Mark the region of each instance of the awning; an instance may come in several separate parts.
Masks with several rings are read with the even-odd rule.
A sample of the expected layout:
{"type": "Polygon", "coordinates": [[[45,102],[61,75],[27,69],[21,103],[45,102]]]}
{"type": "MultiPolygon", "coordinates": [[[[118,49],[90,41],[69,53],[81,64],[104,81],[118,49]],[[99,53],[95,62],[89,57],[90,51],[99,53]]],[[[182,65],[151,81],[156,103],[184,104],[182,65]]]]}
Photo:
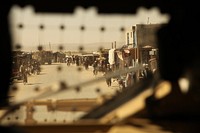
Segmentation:
{"type": "Polygon", "coordinates": [[[124,49],[125,54],[126,53],[130,53],[130,50],[128,49],[124,49]]]}

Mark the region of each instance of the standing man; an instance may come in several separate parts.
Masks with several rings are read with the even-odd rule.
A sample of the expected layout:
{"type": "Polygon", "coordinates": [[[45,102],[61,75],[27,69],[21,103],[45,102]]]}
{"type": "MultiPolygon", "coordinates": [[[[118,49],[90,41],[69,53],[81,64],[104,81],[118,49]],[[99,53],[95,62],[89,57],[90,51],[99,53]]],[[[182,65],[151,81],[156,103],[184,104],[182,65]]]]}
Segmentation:
{"type": "Polygon", "coordinates": [[[26,67],[25,63],[22,63],[20,67],[20,72],[21,72],[24,85],[28,82],[27,77],[28,73],[27,66],[26,67]]]}

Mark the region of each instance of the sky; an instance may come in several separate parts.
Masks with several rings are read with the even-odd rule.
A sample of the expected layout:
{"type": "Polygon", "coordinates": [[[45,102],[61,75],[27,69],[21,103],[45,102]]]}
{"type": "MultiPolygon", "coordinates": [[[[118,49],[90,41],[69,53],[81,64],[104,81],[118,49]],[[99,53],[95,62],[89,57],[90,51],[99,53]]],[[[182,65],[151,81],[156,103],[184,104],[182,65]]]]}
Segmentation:
{"type": "Polygon", "coordinates": [[[36,51],[38,46],[43,46],[44,49],[48,50],[52,50],[56,51],[61,45],[65,51],[76,51],[79,47],[83,47],[87,51],[95,51],[101,48],[111,48],[112,43],[116,42],[118,48],[125,44],[125,32],[131,29],[131,27],[137,24],[154,24],[167,23],[170,18],[167,14],[161,14],[158,8],[146,9],[142,7],[138,9],[137,13],[132,15],[127,15],[117,14],[113,15],[99,14],[97,12],[97,8],[93,7],[84,10],[81,6],[74,9],[74,13],[57,14],[39,13],[35,13],[33,8],[31,6],[27,6],[23,8],[17,6],[13,6],[10,12],[10,25],[11,27],[13,50],[16,45],[20,44],[23,50],[30,51],[36,51]],[[62,31],[59,27],[63,24],[64,28],[62,31]],[[43,30],[39,29],[40,25],[44,26],[43,30]],[[19,28],[19,24],[23,24],[23,28],[19,28]],[[123,31],[119,30],[123,27],[125,30],[123,31]],[[83,25],[84,30],[80,30],[83,25]],[[104,30],[100,30],[103,26],[104,30]]]}

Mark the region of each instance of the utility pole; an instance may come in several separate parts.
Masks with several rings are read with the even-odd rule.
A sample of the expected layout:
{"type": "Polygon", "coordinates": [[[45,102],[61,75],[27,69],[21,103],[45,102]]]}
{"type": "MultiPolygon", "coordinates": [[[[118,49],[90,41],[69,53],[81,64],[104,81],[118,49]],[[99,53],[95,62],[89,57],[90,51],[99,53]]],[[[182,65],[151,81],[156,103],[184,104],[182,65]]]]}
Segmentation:
{"type": "Polygon", "coordinates": [[[148,25],[149,23],[149,18],[148,16],[147,23],[148,25]]]}
{"type": "Polygon", "coordinates": [[[51,45],[49,41],[49,48],[51,52],[51,45]]]}

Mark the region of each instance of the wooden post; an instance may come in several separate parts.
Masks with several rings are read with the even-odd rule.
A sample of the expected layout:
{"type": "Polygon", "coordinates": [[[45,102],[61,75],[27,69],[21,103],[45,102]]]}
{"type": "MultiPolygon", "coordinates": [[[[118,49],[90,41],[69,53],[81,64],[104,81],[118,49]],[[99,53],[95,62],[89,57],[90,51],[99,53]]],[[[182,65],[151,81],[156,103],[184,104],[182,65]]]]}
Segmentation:
{"type": "Polygon", "coordinates": [[[26,115],[25,124],[32,125],[36,124],[37,122],[38,121],[34,120],[33,116],[34,110],[33,106],[34,108],[33,102],[28,102],[26,105],[26,115]]]}

